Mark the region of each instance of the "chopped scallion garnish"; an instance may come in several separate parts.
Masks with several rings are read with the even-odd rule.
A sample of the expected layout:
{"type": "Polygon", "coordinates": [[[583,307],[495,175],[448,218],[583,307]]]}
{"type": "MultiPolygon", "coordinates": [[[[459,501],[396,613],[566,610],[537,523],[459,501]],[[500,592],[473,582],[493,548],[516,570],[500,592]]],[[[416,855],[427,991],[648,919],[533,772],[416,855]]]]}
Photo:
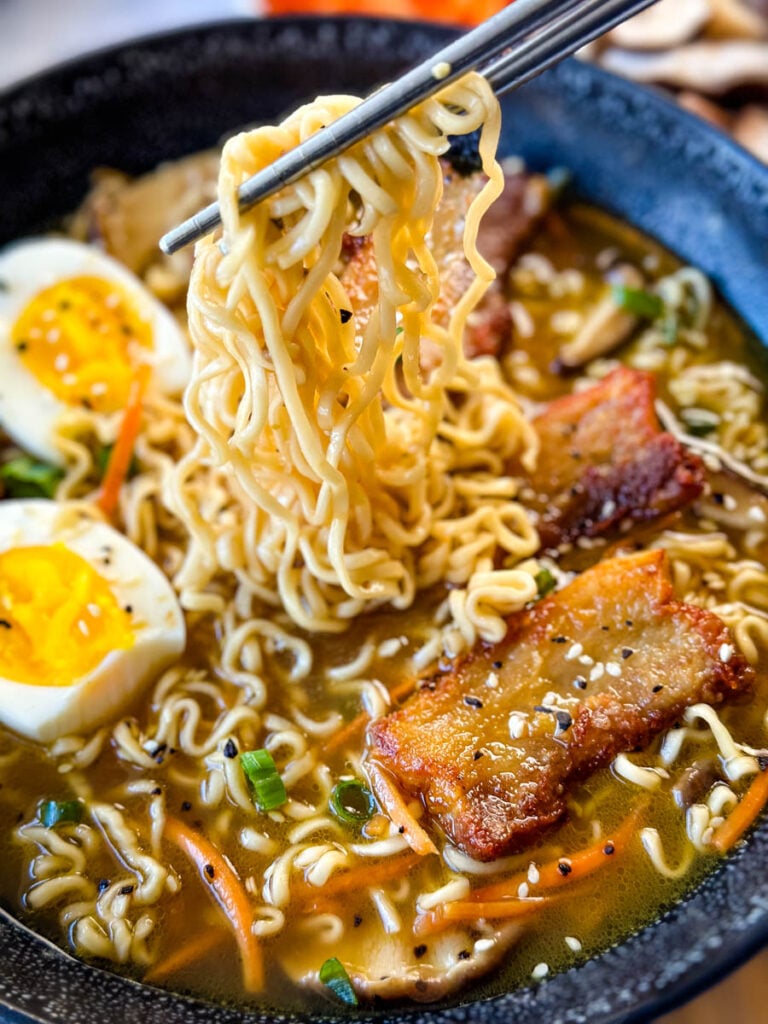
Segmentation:
{"type": "Polygon", "coordinates": [[[656,320],[664,314],[665,308],[663,301],[658,295],[643,289],[635,288],[624,285],[614,285],[611,290],[614,302],[620,307],[637,316],[650,321],[656,320]]]}
{"type": "Polygon", "coordinates": [[[537,588],[539,597],[544,597],[554,589],[556,585],[556,578],[548,568],[544,567],[537,572],[534,578],[537,588]]]}
{"type": "Polygon", "coordinates": [[[349,1006],[358,1006],[358,999],[348,974],[344,966],[337,958],[333,957],[325,961],[319,970],[319,979],[321,983],[327,986],[340,1001],[349,1006]]]}
{"type": "Polygon", "coordinates": [[[6,496],[12,498],[53,498],[59,483],[64,474],[60,468],[34,459],[27,455],[21,455],[0,466],[0,480],[4,486],[6,496]]]}
{"type": "Polygon", "coordinates": [[[376,807],[372,794],[365,784],[357,779],[339,781],[334,787],[329,798],[329,806],[331,811],[338,819],[347,824],[361,825],[368,821],[374,814],[376,807]]]}
{"type": "Polygon", "coordinates": [[[48,800],[41,803],[39,812],[42,825],[47,828],[52,828],[65,823],[78,823],[82,820],[83,812],[83,804],[78,800],[60,801],[48,800]]]}
{"type": "Polygon", "coordinates": [[[272,756],[265,748],[259,750],[243,752],[240,756],[240,762],[251,788],[256,803],[260,810],[267,811],[278,808],[287,801],[287,793],[272,756]]]}

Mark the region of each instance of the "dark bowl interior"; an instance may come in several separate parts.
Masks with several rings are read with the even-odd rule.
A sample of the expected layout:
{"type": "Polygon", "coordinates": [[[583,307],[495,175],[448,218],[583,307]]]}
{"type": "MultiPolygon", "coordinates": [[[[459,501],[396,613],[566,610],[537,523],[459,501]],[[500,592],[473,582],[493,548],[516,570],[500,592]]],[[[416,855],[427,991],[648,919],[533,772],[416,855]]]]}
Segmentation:
{"type": "MultiPolygon", "coordinates": [[[[155,37],[81,59],[26,82],[0,98],[0,242],[36,232],[74,207],[87,191],[89,170],[103,164],[139,173],[164,160],[211,145],[234,127],[278,116],[317,92],[362,91],[391,78],[453,37],[451,29],[362,19],[284,20],[231,22],[155,37]]],[[[503,152],[521,154],[535,167],[568,166],[578,194],[637,225],[704,270],[764,344],[768,345],[768,171],[734,144],[658,96],[577,62],[567,62],[504,100],[503,152]]],[[[659,922],[583,966],[500,999],[450,1008],[375,1015],[378,1021],[476,1022],[480,1024],[625,1024],[647,1020],[694,994],[750,955],[768,939],[768,828],[763,824],[739,852],[659,922]]],[[[0,1020],[99,1024],[110,1018],[129,1024],[228,1023],[244,1019],[244,1013],[158,992],[73,960],[21,927],[0,908],[0,1020]]],[[[255,1012],[248,1020],[278,1021],[284,1018],[255,1012]]]]}

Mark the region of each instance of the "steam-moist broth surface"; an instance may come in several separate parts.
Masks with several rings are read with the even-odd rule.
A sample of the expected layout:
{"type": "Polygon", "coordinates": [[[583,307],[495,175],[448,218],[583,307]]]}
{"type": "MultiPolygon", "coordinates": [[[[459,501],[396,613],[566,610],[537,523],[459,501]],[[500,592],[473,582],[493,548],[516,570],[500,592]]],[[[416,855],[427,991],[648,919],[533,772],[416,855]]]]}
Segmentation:
{"type": "MultiPolygon", "coordinates": [[[[267,680],[267,704],[257,713],[220,670],[222,637],[206,613],[187,613],[189,639],[179,670],[151,688],[116,725],[44,748],[3,733],[0,742],[0,827],[6,868],[0,875],[3,903],[41,932],[92,960],[141,979],[223,1000],[251,1000],[282,1008],[327,1007],[327,995],[293,983],[332,956],[348,964],[387,930],[413,963],[425,963],[434,955],[435,937],[413,935],[416,898],[466,876],[469,888],[525,872],[530,896],[536,896],[537,867],[608,840],[637,808],[633,839],[597,871],[523,920],[501,967],[468,984],[460,998],[506,990],[579,963],[658,917],[720,863],[718,855],[696,850],[671,789],[692,762],[718,761],[722,753],[710,728],[684,723],[629,759],[664,776],[652,792],[625,779],[612,766],[572,789],[567,820],[526,851],[496,864],[478,865],[454,854],[452,870],[442,857],[412,858],[405,841],[379,812],[362,829],[340,823],[327,811],[328,791],[341,777],[363,777],[364,731],[357,729],[340,743],[339,734],[365,707],[377,714],[387,710],[386,694],[440,658],[435,615],[448,592],[440,586],[418,596],[411,610],[367,614],[342,635],[312,635],[292,629],[284,616],[252,600],[251,613],[258,621],[246,668],[267,680]],[[243,990],[237,944],[201,873],[162,839],[157,824],[165,813],[181,819],[213,841],[246,883],[267,965],[265,990],[256,997],[243,990]],[[258,813],[241,784],[242,806],[225,792],[238,753],[268,745],[288,784],[290,803],[274,813],[258,813]],[[97,809],[80,824],[60,826],[49,842],[35,823],[41,801],[76,797],[97,809]],[[363,883],[336,896],[321,880],[370,864],[372,878],[380,865],[399,858],[405,870],[369,888],[363,883]],[[152,975],[196,934],[211,936],[208,947],[178,970],[152,975]],[[658,829],[661,851],[650,856],[639,837],[646,828],[658,829]],[[676,731],[687,735],[677,758],[667,756],[676,731]],[[292,871],[289,898],[279,895],[293,862],[304,868],[292,871]],[[366,857],[354,849],[373,844],[385,855],[366,857]],[[95,928],[82,923],[89,916],[101,921],[95,928]]],[[[660,247],[604,214],[581,205],[561,203],[548,216],[512,269],[506,292],[515,309],[515,344],[500,360],[505,376],[524,399],[542,403],[605,371],[613,359],[656,373],[659,395],[674,410],[709,405],[721,424],[708,435],[764,473],[768,467],[762,358],[734,316],[716,300],[705,323],[672,345],[640,326],[626,345],[571,377],[551,372],[570,325],[593,306],[609,266],[622,261],[641,267],[649,281],[671,276],[681,265],[660,247]],[[711,367],[714,377],[697,376],[697,367],[711,367]]],[[[726,474],[714,472],[711,495],[658,525],[632,529],[632,540],[669,550],[679,597],[723,611],[726,622],[737,622],[748,604],[754,621],[745,634],[758,675],[754,698],[718,710],[719,718],[739,743],[763,749],[768,705],[768,587],[765,500],[726,474]]],[[[481,923],[458,942],[457,962],[485,957],[493,926],[481,923]]],[[[562,555],[563,571],[583,570],[603,556],[610,542],[592,541],[562,555]]],[[[172,429],[159,429],[147,449],[174,454],[179,411],[158,410],[172,429]]],[[[731,787],[740,796],[753,776],[749,773],[731,787]]],[[[157,554],[171,573],[173,556],[158,546],[157,554]]]]}

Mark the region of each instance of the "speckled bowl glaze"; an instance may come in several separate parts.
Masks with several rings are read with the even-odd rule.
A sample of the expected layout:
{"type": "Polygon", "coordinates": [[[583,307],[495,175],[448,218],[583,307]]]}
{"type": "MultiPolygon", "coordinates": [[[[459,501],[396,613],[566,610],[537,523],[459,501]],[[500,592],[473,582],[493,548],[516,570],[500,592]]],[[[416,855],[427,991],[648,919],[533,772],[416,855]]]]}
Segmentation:
{"type": "MultiPolygon", "coordinates": [[[[0,100],[0,242],[31,233],[73,208],[87,191],[89,170],[105,163],[134,173],[213,143],[236,126],[278,116],[317,92],[367,90],[418,60],[452,37],[450,29],[385,21],[300,19],[231,22],[150,38],[81,59],[19,85],[0,100]]],[[[568,166],[578,194],[630,220],[703,269],[763,342],[768,345],[768,170],[725,138],[656,95],[578,63],[567,62],[504,101],[503,153],[520,153],[535,167],[568,166]]],[[[648,1020],[710,984],[768,941],[768,822],[691,896],[654,925],[580,967],[500,998],[449,1007],[355,1014],[356,1020],[441,1024],[628,1024],[648,1020]]],[[[0,909],[0,1021],[145,1024],[228,1024],[244,1020],[275,1024],[295,1018],[212,1005],[148,988],[76,961],[31,933],[0,909]]]]}

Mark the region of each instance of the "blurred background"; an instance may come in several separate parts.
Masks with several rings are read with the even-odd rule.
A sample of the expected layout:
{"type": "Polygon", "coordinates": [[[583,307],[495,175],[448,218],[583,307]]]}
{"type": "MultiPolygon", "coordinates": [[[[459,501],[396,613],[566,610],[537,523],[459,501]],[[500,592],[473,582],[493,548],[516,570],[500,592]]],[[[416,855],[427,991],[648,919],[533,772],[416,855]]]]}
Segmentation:
{"type": "MultiPolygon", "coordinates": [[[[757,157],[768,163],[768,0],[660,0],[655,6],[588,48],[581,56],[627,77],[669,90],[685,108],[726,130],[757,157]]],[[[63,59],[140,35],[221,18],[255,17],[289,13],[358,13],[439,20],[468,26],[498,10],[503,0],[128,0],[0,0],[0,89],[63,59]]],[[[658,1024],[764,1024],[768,1019],[768,951],[764,951],[735,974],[683,1008],[663,1018],[658,1024]]]]}

